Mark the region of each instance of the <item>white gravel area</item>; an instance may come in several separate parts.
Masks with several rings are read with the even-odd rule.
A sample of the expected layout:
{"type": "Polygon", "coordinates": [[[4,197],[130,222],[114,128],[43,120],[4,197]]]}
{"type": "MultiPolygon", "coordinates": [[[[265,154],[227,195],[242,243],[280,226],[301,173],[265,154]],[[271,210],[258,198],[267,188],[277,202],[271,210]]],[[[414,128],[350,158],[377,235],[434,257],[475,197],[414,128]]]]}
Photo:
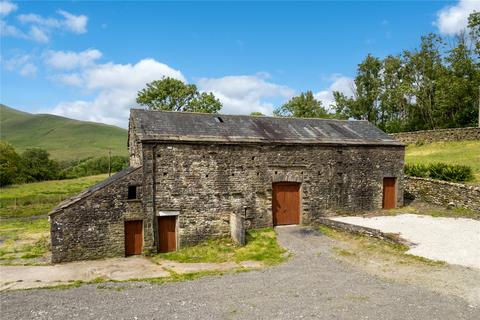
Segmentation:
{"type": "Polygon", "coordinates": [[[330,219],[376,229],[388,233],[400,233],[400,237],[414,244],[407,253],[435,260],[440,260],[452,264],[462,265],[467,267],[480,268],[480,221],[471,219],[461,218],[452,218],[434,217],[423,215],[405,214],[394,216],[362,217],[335,217],[330,219]]]}

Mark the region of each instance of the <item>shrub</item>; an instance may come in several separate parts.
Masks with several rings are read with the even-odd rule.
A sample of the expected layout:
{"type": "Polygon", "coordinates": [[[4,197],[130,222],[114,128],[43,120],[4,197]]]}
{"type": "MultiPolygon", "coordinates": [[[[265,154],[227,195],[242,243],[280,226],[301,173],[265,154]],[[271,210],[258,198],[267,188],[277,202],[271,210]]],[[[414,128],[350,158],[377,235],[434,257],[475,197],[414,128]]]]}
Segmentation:
{"type": "MultiPolygon", "coordinates": [[[[108,173],[109,169],[109,158],[106,156],[102,156],[104,157],[89,158],[82,160],[77,164],[63,170],[63,174],[68,178],[74,178],[95,175],[104,173],[108,173]]],[[[110,161],[111,165],[111,172],[117,172],[122,170],[128,167],[129,161],[128,157],[124,156],[112,156],[110,161]]]]}
{"type": "Polygon", "coordinates": [[[426,165],[420,164],[405,164],[405,166],[404,170],[406,175],[417,177],[428,177],[429,171],[428,173],[428,168],[426,165]]]}
{"type": "Polygon", "coordinates": [[[455,182],[461,182],[470,181],[474,179],[473,171],[472,171],[471,167],[464,165],[454,165],[442,163],[433,163],[428,165],[418,164],[406,164],[404,170],[406,175],[418,177],[427,177],[440,180],[455,182]]]}

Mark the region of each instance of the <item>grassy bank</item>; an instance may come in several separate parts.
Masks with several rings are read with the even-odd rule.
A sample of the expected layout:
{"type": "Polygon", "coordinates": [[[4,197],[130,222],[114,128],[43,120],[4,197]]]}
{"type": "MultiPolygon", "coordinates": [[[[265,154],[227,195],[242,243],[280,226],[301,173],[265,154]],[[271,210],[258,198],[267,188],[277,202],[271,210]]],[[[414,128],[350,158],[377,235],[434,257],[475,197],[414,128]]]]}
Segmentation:
{"type": "Polygon", "coordinates": [[[107,175],[94,176],[75,179],[42,182],[5,187],[0,190],[0,263],[7,264],[35,264],[48,262],[49,241],[49,224],[47,214],[52,209],[61,201],[105,179],[107,175]]]}
{"type": "Polygon", "coordinates": [[[286,258],[285,249],[281,248],[277,242],[276,235],[272,228],[264,228],[266,229],[251,230],[247,232],[247,244],[243,247],[237,246],[228,238],[205,241],[198,245],[184,248],[174,252],[158,254],[153,257],[154,262],[162,259],[188,263],[198,263],[202,262],[209,263],[218,263],[232,261],[238,262],[245,261],[260,261],[267,265],[274,265],[283,262],[286,258]]]}
{"type": "Polygon", "coordinates": [[[61,201],[107,178],[108,175],[99,175],[74,179],[48,181],[10,186],[0,189],[0,218],[17,218],[37,216],[46,214],[61,201]]]}
{"type": "Polygon", "coordinates": [[[450,164],[457,164],[470,166],[474,172],[475,178],[475,183],[480,183],[480,141],[458,141],[454,142],[437,142],[429,144],[419,145],[408,145],[406,148],[406,163],[417,164],[427,164],[439,162],[450,164]]]}

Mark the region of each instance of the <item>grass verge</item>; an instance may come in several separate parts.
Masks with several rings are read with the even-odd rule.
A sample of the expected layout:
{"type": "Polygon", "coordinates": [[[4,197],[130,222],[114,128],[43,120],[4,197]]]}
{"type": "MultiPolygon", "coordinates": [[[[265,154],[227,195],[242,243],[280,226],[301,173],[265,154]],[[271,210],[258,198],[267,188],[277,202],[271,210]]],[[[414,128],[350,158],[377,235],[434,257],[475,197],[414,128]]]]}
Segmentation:
{"type": "Polygon", "coordinates": [[[432,266],[444,265],[446,262],[433,260],[405,253],[408,251],[409,247],[402,244],[398,244],[379,239],[366,236],[353,234],[343,231],[337,230],[323,225],[318,228],[322,233],[341,242],[343,245],[332,248],[338,256],[350,259],[360,260],[365,259],[379,259],[391,261],[393,260],[397,263],[405,265],[414,264],[422,264],[432,266]]]}
{"type": "Polygon", "coordinates": [[[217,263],[233,261],[235,262],[248,261],[259,261],[266,265],[276,265],[286,260],[285,252],[287,251],[278,245],[276,235],[272,228],[264,228],[266,229],[251,230],[247,232],[246,245],[243,247],[236,246],[229,238],[225,238],[214,240],[208,240],[203,242],[198,245],[184,248],[174,252],[157,254],[151,259],[158,261],[163,259],[186,263],[217,263]]]}

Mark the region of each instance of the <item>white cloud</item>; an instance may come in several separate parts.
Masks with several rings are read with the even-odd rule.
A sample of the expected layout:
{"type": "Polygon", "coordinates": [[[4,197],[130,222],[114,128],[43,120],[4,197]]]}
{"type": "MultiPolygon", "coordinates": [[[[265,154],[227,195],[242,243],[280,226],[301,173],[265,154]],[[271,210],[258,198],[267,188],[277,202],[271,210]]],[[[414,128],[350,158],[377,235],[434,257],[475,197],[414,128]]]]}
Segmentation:
{"type": "Polygon", "coordinates": [[[77,68],[84,68],[93,64],[97,60],[102,57],[102,53],[98,50],[94,49],[88,49],[80,52],[66,51],[57,51],[49,50],[45,55],[45,63],[49,66],[58,69],[69,70],[77,68]]]}
{"type": "Polygon", "coordinates": [[[74,73],[68,73],[55,76],[54,79],[66,85],[79,87],[85,91],[96,94],[95,98],[88,100],[64,101],[59,103],[47,112],[59,115],[77,119],[106,123],[126,127],[129,114],[129,109],[136,106],[136,99],[137,91],[145,87],[146,83],[166,77],[170,77],[185,81],[183,74],[181,72],[170,67],[153,59],[144,59],[134,64],[117,64],[111,63],[91,65],[74,73]]]}
{"type": "Polygon", "coordinates": [[[36,26],[33,26],[30,28],[29,37],[35,41],[42,43],[46,43],[50,40],[48,35],[47,35],[46,31],[36,26]]]}
{"type": "Polygon", "coordinates": [[[248,114],[255,111],[267,114],[271,114],[274,108],[274,101],[289,99],[294,94],[294,90],[286,86],[280,85],[267,81],[268,74],[262,73],[254,75],[232,76],[228,76],[220,78],[202,78],[198,80],[198,86],[201,91],[212,92],[223,103],[222,113],[231,114],[248,114]]]}
{"type": "Polygon", "coordinates": [[[6,16],[13,12],[18,8],[17,5],[7,0],[5,1],[0,1],[0,15],[2,16],[6,16]]]}
{"type": "Polygon", "coordinates": [[[76,16],[68,12],[63,10],[59,10],[58,13],[64,17],[65,19],[63,23],[69,30],[75,33],[85,33],[87,30],[86,25],[87,27],[88,17],[84,15],[82,15],[76,16]]]}
{"type": "Polygon", "coordinates": [[[40,15],[32,13],[18,15],[17,18],[20,23],[28,28],[28,31],[23,31],[17,27],[12,25],[9,25],[3,21],[0,21],[1,33],[2,36],[8,36],[32,40],[41,43],[45,43],[49,42],[52,34],[56,31],[66,31],[79,34],[87,32],[87,27],[88,17],[84,15],[74,15],[66,11],[60,10],[56,13],[61,16],[60,18],[44,17],[40,15]]]}
{"type": "Polygon", "coordinates": [[[437,12],[437,19],[434,23],[438,28],[441,33],[447,35],[453,35],[457,34],[466,28],[468,23],[468,17],[471,13],[475,11],[480,12],[480,1],[477,0],[473,1],[464,0],[460,0],[456,5],[446,7],[437,12]]]}
{"type": "Polygon", "coordinates": [[[328,89],[322,90],[318,92],[314,95],[316,99],[320,100],[325,108],[330,109],[334,102],[333,92],[338,91],[348,96],[353,96],[353,92],[355,87],[354,82],[352,78],[336,74],[330,77],[332,82],[328,89]]]}
{"type": "Polygon", "coordinates": [[[7,24],[5,21],[1,20],[0,21],[0,34],[3,36],[7,36],[19,38],[28,38],[28,36],[23,32],[16,27],[12,25],[7,24]]]}
{"type": "Polygon", "coordinates": [[[13,57],[6,60],[2,60],[2,63],[6,70],[13,72],[16,72],[25,77],[35,77],[37,72],[37,68],[33,61],[32,56],[24,54],[26,55],[18,55],[13,57]]]}

